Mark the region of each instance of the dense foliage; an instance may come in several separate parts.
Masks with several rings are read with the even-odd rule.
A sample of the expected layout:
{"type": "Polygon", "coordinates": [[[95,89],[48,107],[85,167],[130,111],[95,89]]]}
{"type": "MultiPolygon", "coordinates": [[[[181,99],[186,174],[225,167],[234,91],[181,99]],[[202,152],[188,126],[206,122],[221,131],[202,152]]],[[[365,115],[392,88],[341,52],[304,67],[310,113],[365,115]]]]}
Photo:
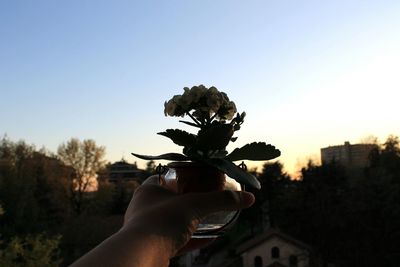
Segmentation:
{"type": "Polygon", "coordinates": [[[280,163],[266,164],[262,172],[259,176],[262,184],[262,189],[255,192],[257,200],[255,206],[242,214],[241,219],[241,224],[251,226],[253,236],[267,227],[273,226],[310,245],[315,251],[318,263],[332,263],[338,266],[394,266],[399,266],[400,252],[400,146],[398,137],[390,136],[384,144],[376,147],[370,156],[370,166],[363,169],[351,170],[334,163],[318,166],[311,162],[301,170],[301,175],[298,180],[291,180],[282,170],[280,163]]]}
{"type": "MultiPolygon", "coordinates": [[[[261,190],[249,189],[253,191],[257,200],[253,207],[242,212],[237,225],[226,237],[232,240],[240,240],[245,236],[254,236],[272,226],[310,245],[314,250],[317,264],[332,263],[342,267],[353,266],[398,266],[400,254],[400,146],[398,137],[390,136],[384,144],[377,146],[370,156],[370,166],[357,170],[349,170],[337,164],[331,164],[320,166],[311,162],[302,169],[299,179],[293,180],[283,170],[283,165],[278,162],[265,164],[260,173],[253,172],[262,185],[261,190]]],[[[83,192],[81,210],[77,212],[72,191],[76,182],[76,170],[68,165],[57,156],[43,149],[39,150],[23,142],[13,142],[4,137],[0,143],[0,266],[50,266],[66,266],[121,227],[122,215],[132,194],[129,188],[100,183],[97,192],[83,192]]],[[[213,246],[221,249],[229,249],[222,239],[213,246]]],[[[149,162],[147,170],[150,175],[155,166],[154,162],[149,162]]]]}
{"type": "MultiPolygon", "coordinates": [[[[109,184],[99,184],[98,190],[93,192],[86,192],[82,190],[78,210],[76,204],[78,191],[77,170],[64,162],[57,156],[48,152],[44,149],[38,150],[22,141],[16,142],[11,141],[7,138],[2,138],[0,144],[0,266],[65,266],[106,238],[120,227],[123,213],[132,193],[128,194],[124,188],[118,188],[109,184]]],[[[92,140],[77,143],[90,143],[89,152],[96,150],[92,140]]]]}

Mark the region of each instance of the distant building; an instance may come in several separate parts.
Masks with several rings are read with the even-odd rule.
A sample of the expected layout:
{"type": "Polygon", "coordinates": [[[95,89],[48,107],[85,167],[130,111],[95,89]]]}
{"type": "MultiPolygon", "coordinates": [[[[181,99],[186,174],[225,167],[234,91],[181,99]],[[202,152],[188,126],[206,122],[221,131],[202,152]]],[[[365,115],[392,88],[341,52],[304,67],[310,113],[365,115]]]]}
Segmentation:
{"type": "Polygon", "coordinates": [[[144,170],[138,169],[136,164],[131,164],[123,160],[121,160],[112,164],[108,166],[106,171],[100,174],[98,179],[101,183],[106,181],[117,185],[121,185],[127,182],[135,182],[141,184],[144,180],[146,178],[146,174],[144,170]]]}
{"type": "Polygon", "coordinates": [[[243,243],[237,248],[236,252],[242,259],[242,267],[306,267],[310,266],[310,259],[312,255],[312,249],[307,245],[275,229],[268,229],[267,231],[243,243]]]}
{"type": "Polygon", "coordinates": [[[369,153],[377,146],[374,144],[355,144],[351,145],[348,141],[343,144],[345,145],[331,146],[325,148],[321,148],[321,160],[322,164],[327,164],[333,162],[337,163],[347,168],[363,168],[369,166],[369,153]]]}
{"type": "Polygon", "coordinates": [[[255,236],[250,239],[238,241],[231,243],[221,245],[217,245],[217,249],[210,251],[203,255],[197,250],[187,254],[184,263],[186,267],[299,267],[320,266],[316,261],[315,254],[311,247],[302,242],[291,237],[274,228],[269,228],[262,233],[255,236]]]}

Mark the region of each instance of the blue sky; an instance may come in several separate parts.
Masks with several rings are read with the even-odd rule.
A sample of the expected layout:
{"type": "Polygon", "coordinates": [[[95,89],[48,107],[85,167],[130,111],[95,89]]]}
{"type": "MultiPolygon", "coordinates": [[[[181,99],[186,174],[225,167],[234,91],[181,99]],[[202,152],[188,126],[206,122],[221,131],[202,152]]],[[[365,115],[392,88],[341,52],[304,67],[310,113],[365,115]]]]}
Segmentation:
{"type": "Polygon", "coordinates": [[[163,112],[163,103],[175,94],[181,93],[183,87],[201,84],[214,86],[227,93],[241,111],[245,111],[248,115],[236,142],[230,149],[252,141],[265,141],[275,145],[282,150],[281,160],[292,173],[309,158],[317,158],[321,147],[349,142],[355,143],[369,135],[378,136],[382,142],[389,134],[400,135],[400,121],[397,108],[400,97],[400,1],[129,1],[28,1],[8,0],[0,2],[0,88],[2,101],[0,107],[0,135],[6,134],[13,140],[23,139],[56,152],[58,145],[72,137],[95,139],[98,144],[106,146],[108,160],[118,160],[123,157],[132,162],[131,151],[148,154],[180,150],[167,139],[155,134],[167,128],[182,127],[175,118],[165,118],[163,112]]]}

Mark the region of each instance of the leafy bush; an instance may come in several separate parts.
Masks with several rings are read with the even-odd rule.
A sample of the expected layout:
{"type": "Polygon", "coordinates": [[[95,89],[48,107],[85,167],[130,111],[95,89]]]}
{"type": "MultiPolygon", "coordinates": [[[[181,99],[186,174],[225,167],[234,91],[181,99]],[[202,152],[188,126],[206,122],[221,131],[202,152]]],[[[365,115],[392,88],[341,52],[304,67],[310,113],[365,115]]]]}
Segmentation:
{"type": "Polygon", "coordinates": [[[34,236],[28,236],[23,238],[19,237],[14,237],[6,244],[2,242],[1,244],[0,257],[0,266],[9,267],[26,266],[24,267],[42,266],[44,267],[59,266],[62,261],[59,256],[59,245],[61,236],[49,238],[42,234],[34,236]]]}

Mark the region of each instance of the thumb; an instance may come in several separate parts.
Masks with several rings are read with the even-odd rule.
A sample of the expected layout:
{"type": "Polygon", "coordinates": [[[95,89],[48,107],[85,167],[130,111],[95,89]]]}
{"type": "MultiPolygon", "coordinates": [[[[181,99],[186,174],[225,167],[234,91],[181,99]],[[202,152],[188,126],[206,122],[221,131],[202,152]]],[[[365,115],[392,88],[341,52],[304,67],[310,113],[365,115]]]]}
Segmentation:
{"type": "Polygon", "coordinates": [[[199,216],[203,217],[209,214],[220,211],[229,211],[238,210],[250,207],[255,201],[254,195],[248,192],[242,191],[233,191],[227,190],[225,191],[214,192],[206,193],[202,193],[190,194],[189,204],[197,211],[199,216]]]}

